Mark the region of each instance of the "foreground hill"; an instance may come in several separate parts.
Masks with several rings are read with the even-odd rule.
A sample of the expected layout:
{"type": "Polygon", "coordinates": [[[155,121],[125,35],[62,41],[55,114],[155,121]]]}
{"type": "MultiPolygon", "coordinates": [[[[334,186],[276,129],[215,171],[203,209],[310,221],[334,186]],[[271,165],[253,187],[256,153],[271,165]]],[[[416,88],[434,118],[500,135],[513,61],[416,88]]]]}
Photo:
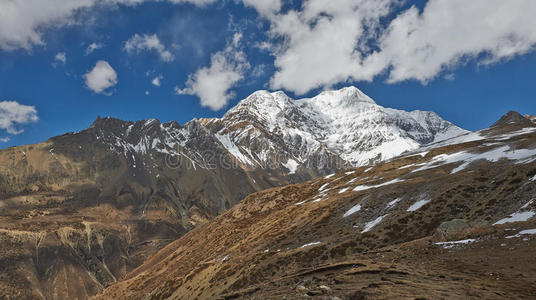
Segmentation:
{"type": "Polygon", "coordinates": [[[478,298],[493,299],[516,298],[535,298],[536,258],[533,253],[536,243],[536,203],[533,199],[536,191],[536,126],[513,111],[488,129],[444,141],[374,166],[351,169],[304,183],[266,190],[249,196],[224,214],[196,228],[160,251],[120,281],[107,288],[97,299],[286,299],[309,297],[324,299],[453,298],[457,299],[478,298]]]}
{"type": "Polygon", "coordinates": [[[383,108],[356,88],[351,87],[335,91],[325,92],[312,99],[292,100],[281,92],[258,91],[242,101],[220,119],[195,119],[183,125],[152,120],[133,122],[109,118],[98,118],[88,129],[52,138],[43,143],[0,150],[0,294],[22,299],[83,299],[95,294],[122,277],[168,243],[180,237],[197,225],[204,223],[230,208],[251,193],[270,188],[304,181],[352,166],[383,160],[428,143],[466,132],[430,112],[407,112],[383,108]]]}

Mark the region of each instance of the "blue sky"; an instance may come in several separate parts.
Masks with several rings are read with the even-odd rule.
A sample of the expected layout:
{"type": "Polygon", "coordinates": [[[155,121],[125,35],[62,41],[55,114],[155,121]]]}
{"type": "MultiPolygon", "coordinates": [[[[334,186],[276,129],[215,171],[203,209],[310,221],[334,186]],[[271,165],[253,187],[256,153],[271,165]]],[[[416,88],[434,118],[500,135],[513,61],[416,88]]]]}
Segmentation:
{"type": "Polygon", "coordinates": [[[11,4],[0,4],[0,39],[0,99],[5,105],[0,107],[0,147],[41,142],[52,136],[87,128],[97,116],[111,116],[127,120],[154,118],[164,121],[175,120],[182,124],[195,117],[219,117],[240,100],[259,89],[282,90],[294,98],[311,96],[324,89],[355,85],[383,106],[409,110],[433,110],[444,118],[466,129],[475,130],[487,127],[509,109],[524,113],[536,113],[533,88],[536,75],[536,55],[533,51],[536,40],[534,15],[536,8],[533,1],[514,1],[506,8],[497,1],[474,1],[465,17],[453,11],[449,18],[449,8],[456,7],[454,1],[433,0],[427,1],[370,0],[340,1],[325,9],[318,0],[286,2],[276,0],[250,1],[187,0],[183,1],[114,1],[120,4],[104,4],[98,0],[84,0],[80,6],[69,4],[67,0],[47,0],[65,8],[57,12],[19,5],[24,0],[16,0],[11,4]],[[507,21],[477,23],[489,17],[507,21]],[[99,61],[106,62],[103,68],[93,69],[99,61]],[[438,10],[448,17],[436,19],[438,10]],[[87,52],[90,44],[99,45],[91,52],[87,52]],[[151,82],[160,77],[160,87],[151,82]]]}

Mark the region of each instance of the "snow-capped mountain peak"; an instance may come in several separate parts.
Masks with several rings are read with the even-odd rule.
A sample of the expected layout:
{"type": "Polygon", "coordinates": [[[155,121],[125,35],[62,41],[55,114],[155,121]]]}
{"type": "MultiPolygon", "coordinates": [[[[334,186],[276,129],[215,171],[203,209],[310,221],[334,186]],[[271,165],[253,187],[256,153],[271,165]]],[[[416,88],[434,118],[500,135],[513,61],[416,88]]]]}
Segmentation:
{"type": "Polygon", "coordinates": [[[258,91],[241,101],[220,120],[220,132],[230,135],[228,139],[243,149],[261,141],[265,145],[280,144],[273,148],[273,152],[283,151],[288,156],[300,161],[307,161],[312,153],[329,153],[354,166],[364,165],[394,157],[408,150],[416,149],[422,145],[467,132],[442,119],[433,112],[419,111],[410,112],[382,107],[356,87],[350,86],[339,90],[325,91],[314,97],[294,100],[289,97],[283,92],[258,91]],[[240,122],[244,126],[237,126],[240,122]]]}
{"type": "Polygon", "coordinates": [[[193,120],[180,127],[177,123],[160,124],[157,120],[126,122],[110,118],[98,119],[92,127],[98,139],[109,144],[111,149],[130,157],[130,152],[148,153],[152,151],[184,156],[197,165],[202,165],[196,159],[202,152],[211,151],[227,153],[246,168],[271,167],[287,169],[289,174],[300,176],[313,172],[326,173],[346,167],[371,164],[397,156],[408,150],[415,150],[423,145],[453,137],[468,132],[442,119],[435,112],[419,111],[410,112],[382,107],[356,87],[347,87],[333,91],[325,91],[314,97],[294,100],[282,92],[257,91],[241,101],[221,118],[193,120]]]}

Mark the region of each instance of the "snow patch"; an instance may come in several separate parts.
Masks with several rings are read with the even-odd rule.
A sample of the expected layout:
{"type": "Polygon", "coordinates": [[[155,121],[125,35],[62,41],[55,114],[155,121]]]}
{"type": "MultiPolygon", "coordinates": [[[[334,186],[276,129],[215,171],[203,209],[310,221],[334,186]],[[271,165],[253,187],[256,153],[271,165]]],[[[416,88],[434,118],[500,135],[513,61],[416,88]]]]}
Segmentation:
{"type": "Polygon", "coordinates": [[[507,140],[513,137],[530,133],[536,131],[536,128],[527,127],[517,131],[501,135],[494,137],[493,139],[498,141],[502,141],[507,140]]]}
{"type": "Polygon", "coordinates": [[[442,242],[437,242],[434,244],[438,245],[442,245],[444,249],[445,248],[452,248],[457,245],[466,244],[467,244],[477,241],[474,239],[465,239],[463,240],[454,241],[442,242]]]}
{"type": "Polygon", "coordinates": [[[430,202],[430,200],[428,199],[423,199],[416,202],[407,209],[408,212],[412,212],[417,210],[421,208],[423,206],[430,202]]]}
{"type": "Polygon", "coordinates": [[[517,234],[512,236],[510,236],[504,237],[508,239],[512,238],[521,237],[523,235],[536,235],[536,229],[528,229],[526,230],[521,231],[517,234]]]}
{"type": "Polygon", "coordinates": [[[294,159],[290,159],[284,164],[282,164],[283,166],[289,170],[289,171],[288,175],[293,174],[296,172],[298,165],[298,164],[294,159]]]}
{"type": "Polygon", "coordinates": [[[530,201],[523,205],[520,209],[524,209],[528,207],[528,206],[532,204],[533,200],[530,200],[530,201]]]}
{"type": "Polygon", "coordinates": [[[387,207],[388,209],[391,208],[400,201],[403,199],[401,198],[396,198],[395,200],[391,201],[387,204],[387,207]]]}
{"type": "Polygon", "coordinates": [[[243,163],[249,165],[253,165],[253,164],[250,159],[243,154],[235,143],[232,142],[229,136],[230,135],[225,135],[215,134],[216,137],[220,142],[229,152],[232,155],[238,160],[243,163]]]}
{"type": "Polygon", "coordinates": [[[365,228],[364,229],[361,233],[364,233],[369,231],[375,226],[381,222],[384,218],[388,216],[388,214],[381,216],[372,221],[365,224],[365,228]]]}
{"type": "Polygon", "coordinates": [[[496,162],[502,159],[507,159],[516,161],[519,163],[527,163],[536,160],[536,149],[512,149],[508,146],[503,146],[481,153],[473,153],[464,151],[448,154],[441,154],[434,157],[422,167],[412,170],[412,172],[417,172],[434,168],[449,164],[458,163],[462,163],[457,167],[450,172],[453,174],[458,172],[468,167],[472,162],[480,160],[486,160],[490,162],[496,162]]]}
{"type": "Polygon", "coordinates": [[[395,179],[381,184],[373,185],[360,185],[354,188],[353,191],[361,191],[380,187],[397,183],[402,182],[405,180],[395,179]]]}
{"type": "Polygon", "coordinates": [[[361,206],[362,205],[359,204],[355,205],[346,212],[343,216],[344,217],[342,218],[347,217],[361,210],[361,206]]]}
{"type": "Polygon", "coordinates": [[[348,187],[344,188],[341,189],[341,191],[340,189],[338,193],[341,194],[345,192],[350,188],[348,187]]]}
{"type": "Polygon", "coordinates": [[[318,191],[320,191],[320,192],[324,190],[330,183],[331,185],[331,182],[327,182],[329,183],[326,183],[320,187],[318,191]]]}
{"type": "Polygon", "coordinates": [[[425,152],[418,153],[421,157],[425,157],[429,152],[430,151],[423,151],[425,152]]]}
{"type": "Polygon", "coordinates": [[[513,213],[513,214],[494,223],[493,225],[498,225],[507,223],[518,222],[526,221],[533,217],[535,214],[535,212],[529,211],[527,212],[521,212],[513,213]]]}
{"type": "Polygon", "coordinates": [[[298,248],[304,248],[320,244],[322,243],[318,241],[317,242],[313,242],[306,244],[303,245],[298,248]]]}

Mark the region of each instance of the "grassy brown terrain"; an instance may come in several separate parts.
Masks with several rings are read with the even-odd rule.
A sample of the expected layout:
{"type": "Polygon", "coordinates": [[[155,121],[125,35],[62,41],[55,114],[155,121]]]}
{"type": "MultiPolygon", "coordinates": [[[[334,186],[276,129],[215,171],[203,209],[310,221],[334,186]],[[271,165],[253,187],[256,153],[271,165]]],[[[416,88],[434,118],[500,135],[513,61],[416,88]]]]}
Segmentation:
{"type": "MultiPolygon", "coordinates": [[[[196,121],[189,125],[196,134],[188,140],[190,148],[181,148],[179,138],[173,143],[167,140],[166,148],[173,144],[184,155],[176,156],[167,155],[160,150],[166,137],[162,133],[172,129],[180,130],[179,125],[174,123],[160,124],[156,121],[125,122],[117,119],[99,119],[88,129],[55,137],[43,143],[0,150],[0,296],[11,299],[86,299],[124,276],[153,254],[194,227],[207,221],[229,208],[252,192],[291,182],[286,169],[250,170],[241,167],[225,168],[219,165],[209,169],[197,167],[187,155],[193,155],[189,149],[213,149],[217,155],[220,148],[214,140],[203,135],[203,128],[196,128],[196,121]],[[131,145],[141,145],[137,151],[121,148],[127,141],[131,145]]],[[[312,170],[311,175],[299,174],[292,180],[303,181],[299,176],[307,178],[315,174],[312,170]]]]}
{"type": "Polygon", "coordinates": [[[535,235],[513,236],[523,229],[536,229],[536,219],[528,217],[525,221],[491,225],[515,213],[526,214],[536,211],[536,180],[536,132],[531,125],[504,122],[479,133],[482,138],[459,144],[433,147],[426,151],[409,154],[375,166],[349,170],[305,183],[276,188],[252,194],[224,214],[194,229],[181,238],[165,247],[125,277],[104,290],[96,299],[299,299],[303,298],[338,299],[528,299],[536,297],[535,235]],[[467,220],[479,226],[462,232],[473,242],[448,245],[437,244],[437,227],[455,219],[467,220]],[[491,157],[498,149],[507,149],[504,153],[528,156],[518,160],[491,157]],[[487,152],[490,159],[476,159],[469,164],[464,162],[487,152]],[[442,159],[462,156],[466,159],[452,162],[442,159]],[[359,204],[361,209],[349,212],[359,204]]]}

